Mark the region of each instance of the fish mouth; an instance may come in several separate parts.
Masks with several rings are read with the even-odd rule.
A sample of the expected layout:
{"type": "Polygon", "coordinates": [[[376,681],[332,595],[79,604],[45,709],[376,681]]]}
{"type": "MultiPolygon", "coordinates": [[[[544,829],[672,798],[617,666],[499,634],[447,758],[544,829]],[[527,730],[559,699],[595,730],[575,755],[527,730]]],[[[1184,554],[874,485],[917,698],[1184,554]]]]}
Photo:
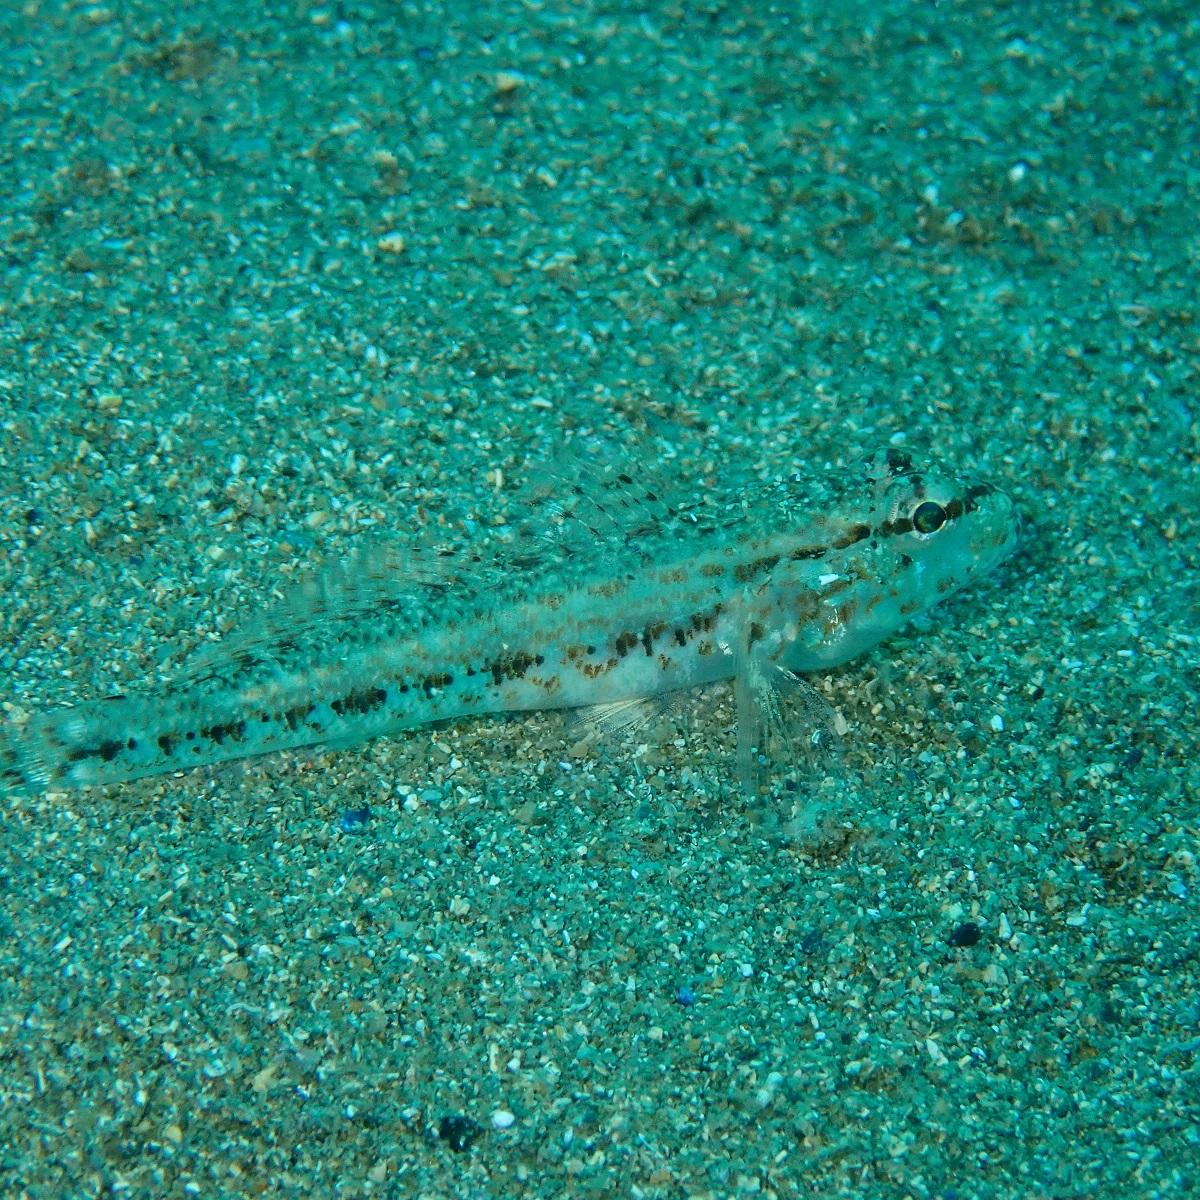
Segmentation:
{"type": "MultiPolygon", "coordinates": [[[[987,519],[974,541],[974,551],[984,569],[989,569],[1005,559],[1019,547],[1022,539],[1022,520],[1021,515],[1011,497],[1005,492],[990,485],[982,485],[987,487],[986,497],[987,519]]],[[[982,487],[978,493],[982,497],[982,487]]]]}

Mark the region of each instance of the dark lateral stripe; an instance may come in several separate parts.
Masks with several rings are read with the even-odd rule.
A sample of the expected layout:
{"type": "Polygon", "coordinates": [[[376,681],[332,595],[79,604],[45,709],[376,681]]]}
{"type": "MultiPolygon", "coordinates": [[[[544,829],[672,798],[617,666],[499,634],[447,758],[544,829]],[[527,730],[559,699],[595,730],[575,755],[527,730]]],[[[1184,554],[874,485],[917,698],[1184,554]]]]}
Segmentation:
{"type": "Polygon", "coordinates": [[[352,715],[364,715],[383,705],[387,699],[387,690],[381,687],[371,687],[348,693],[347,695],[331,702],[330,707],[337,716],[352,715]]]}
{"type": "Polygon", "coordinates": [[[753,561],[738,565],[734,570],[734,577],[737,582],[744,583],[749,581],[764,573],[769,573],[780,560],[781,555],[767,555],[753,561]]]}
{"type": "MultiPolygon", "coordinates": [[[[978,508],[981,500],[996,493],[997,489],[992,484],[977,484],[968,489],[961,497],[955,497],[942,505],[947,521],[954,520],[978,508]]],[[[877,537],[887,537],[905,534],[913,531],[912,518],[909,516],[896,518],[879,526],[874,532],[877,537]]]]}
{"type": "Polygon", "coordinates": [[[907,517],[901,517],[880,525],[876,531],[878,537],[885,538],[912,532],[913,528],[911,519],[907,517]]]}
{"type": "Polygon", "coordinates": [[[540,654],[532,654],[523,651],[517,653],[501,656],[483,664],[483,672],[491,674],[493,682],[497,687],[507,681],[523,678],[531,667],[543,665],[544,657],[540,654]]]}
{"type": "Polygon", "coordinates": [[[843,549],[870,537],[872,533],[870,526],[862,523],[851,527],[841,536],[831,543],[831,547],[835,549],[843,549]]]}

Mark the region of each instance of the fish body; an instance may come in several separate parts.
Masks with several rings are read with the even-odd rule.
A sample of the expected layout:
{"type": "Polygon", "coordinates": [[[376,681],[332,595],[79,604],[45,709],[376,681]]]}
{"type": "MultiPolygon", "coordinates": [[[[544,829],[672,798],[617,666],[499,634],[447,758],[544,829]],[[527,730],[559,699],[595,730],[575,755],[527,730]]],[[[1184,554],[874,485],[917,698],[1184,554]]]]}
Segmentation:
{"type": "Polygon", "coordinates": [[[603,713],[645,699],[725,679],[735,682],[740,769],[749,782],[751,762],[781,710],[783,693],[802,673],[823,670],[852,659],[1003,560],[1016,545],[1017,520],[1009,497],[989,484],[965,481],[890,449],[818,478],[797,475],[724,507],[673,506],[629,468],[588,468],[560,481],[565,494],[536,550],[479,560],[374,547],[301,588],[282,608],[235,634],[158,695],[113,697],[36,715],[0,730],[0,796],[108,784],[303,746],[352,744],[438,721],[506,711],[586,708],[603,713]]]}

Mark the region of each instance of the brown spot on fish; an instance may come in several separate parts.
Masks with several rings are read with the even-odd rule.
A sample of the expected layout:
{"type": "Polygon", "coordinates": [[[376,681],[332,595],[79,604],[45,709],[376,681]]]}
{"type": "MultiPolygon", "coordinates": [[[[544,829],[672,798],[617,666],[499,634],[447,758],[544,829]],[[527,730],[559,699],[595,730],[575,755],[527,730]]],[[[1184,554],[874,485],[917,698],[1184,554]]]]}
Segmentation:
{"type": "Polygon", "coordinates": [[[588,594],[607,599],[612,599],[622,594],[627,588],[627,581],[623,579],[613,579],[594,584],[588,588],[588,594]]]}
{"type": "Polygon", "coordinates": [[[641,641],[647,656],[651,655],[654,640],[658,637],[665,631],[666,627],[665,623],[660,622],[653,625],[649,625],[643,630],[641,641]]]}
{"type": "Polygon", "coordinates": [[[747,582],[769,572],[780,560],[781,555],[775,554],[761,557],[750,562],[738,565],[734,570],[734,577],[740,583],[747,582]]]}
{"type": "Polygon", "coordinates": [[[425,677],[420,685],[427,698],[431,698],[435,692],[451,684],[453,676],[449,673],[436,673],[425,677]]]}
{"type": "Polygon", "coordinates": [[[856,524],[831,543],[833,549],[844,549],[871,536],[871,528],[865,524],[856,524]]]}
{"type": "Polygon", "coordinates": [[[513,654],[500,656],[485,665],[485,670],[492,675],[493,683],[498,686],[507,681],[524,677],[531,667],[541,664],[542,658],[522,651],[513,654]]]}
{"type": "Polygon", "coordinates": [[[366,714],[385,703],[387,696],[386,689],[378,687],[357,690],[331,702],[330,707],[337,716],[366,714]]]}

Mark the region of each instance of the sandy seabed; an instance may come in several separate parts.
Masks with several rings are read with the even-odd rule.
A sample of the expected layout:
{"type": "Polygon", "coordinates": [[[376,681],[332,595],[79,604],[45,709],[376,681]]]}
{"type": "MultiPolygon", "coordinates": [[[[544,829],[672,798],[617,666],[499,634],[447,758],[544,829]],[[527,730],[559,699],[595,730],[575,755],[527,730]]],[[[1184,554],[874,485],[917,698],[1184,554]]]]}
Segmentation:
{"type": "Polygon", "coordinates": [[[471,540],[561,446],[587,431],[653,424],[679,448],[661,473],[749,489],[780,472],[829,470],[879,446],[902,446],[997,482],[1017,499],[1026,529],[1020,553],[972,591],[816,685],[849,725],[839,756],[754,804],[734,788],[729,695],[704,693],[652,734],[589,746],[556,715],[470,722],[336,751],[289,754],[101,790],[8,799],[0,867],[0,1189],[6,1197],[1049,1197],[1186,1195],[1200,1151],[1196,717],[1200,20],[1186,6],[786,5],[418,4],[91,6],[32,2],[1,15],[0,696],[5,718],[116,691],[141,692],[303,570],[337,560],[365,534],[471,540]]]}

